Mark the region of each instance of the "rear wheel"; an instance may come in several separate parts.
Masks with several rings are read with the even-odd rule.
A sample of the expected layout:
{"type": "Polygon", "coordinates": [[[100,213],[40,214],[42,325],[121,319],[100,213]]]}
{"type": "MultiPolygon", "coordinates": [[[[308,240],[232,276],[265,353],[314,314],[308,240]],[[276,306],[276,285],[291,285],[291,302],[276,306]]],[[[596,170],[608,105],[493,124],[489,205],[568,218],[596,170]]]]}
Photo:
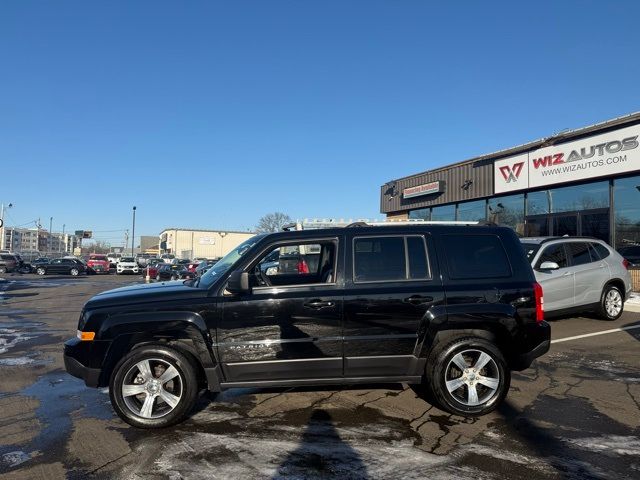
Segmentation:
{"type": "Polygon", "coordinates": [[[38,267],[36,270],[36,273],[41,276],[46,274],[46,270],[43,268],[42,267],[38,267]]]}
{"type": "Polygon", "coordinates": [[[510,383],[510,373],[503,356],[499,349],[491,343],[483,339],[475,337],[468,337],[454,340],[434,354],[428,363],[426,375],[426,385],[432,398],[437,402],[438,406],[452,413],[465,416],[476,416],[483,415],[492,411],[502,402],[508,391],[510,383]]]}
{"type": "Polygon", "coordinates": [[[109,392],[112,404],[117,414],[126,422],[134,426],[144,428],[162,428],[178,423],[191,411],[197,398],[198,388],[198,380],[194,366],[183,354],[171,348],[158,345],[159,346],[148,346],[133,350],[118,363],[111,376],[109,392]]]}
{"type": "Polygon", "coordinates": [[[79,272],[80,271],[76,268],[72,268],[71,270],[70,268],[70,275],[73,276],[78,276],[79,272]]]}
{"type": "Polygon", "coordinates": [[[2,274],[6,273],[6,268],[4,266],[0,266],[0,274],[2,274]]]}
{"type": "Polygon", "coordinates": [[[600,303],[599,316],[606,320],[612,321],[617,319],[622,315],[624,302],[622,293],[618,287],[611,285],[607,285],[603,290],[600,303]]]}

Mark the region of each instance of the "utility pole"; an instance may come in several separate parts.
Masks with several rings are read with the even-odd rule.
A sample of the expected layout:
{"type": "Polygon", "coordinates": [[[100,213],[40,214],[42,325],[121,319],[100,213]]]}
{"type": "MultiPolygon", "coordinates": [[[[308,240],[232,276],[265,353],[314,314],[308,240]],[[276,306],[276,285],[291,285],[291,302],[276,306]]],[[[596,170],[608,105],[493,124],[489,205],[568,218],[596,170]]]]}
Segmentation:
{"type": "Polygon", "coordinates": [[[132,256],[134,256],[135,236],[135,224],[136,210],[136,206],[133,206],[133,216],[132,235],[132,248],[131,252],[132,256]]]}
{"type": "Polygon", "coordinates": [[[49,253],[52,253],[52,246],[53,242],[52,233],[52,225],[53,217],[50,217],[49,239],[48,245],[48,249],[49,253]]]}
{"type": "Polygon", "coordinates": [[[65,254],[67,251],[67,244],[65,236],[65,230],[66,224],[63,224],[61,241],[59,243],[59,249],[58,249],[60,252],[60,247],[62,246],[62,242],[64,242],[65,250],[65,254]]]}

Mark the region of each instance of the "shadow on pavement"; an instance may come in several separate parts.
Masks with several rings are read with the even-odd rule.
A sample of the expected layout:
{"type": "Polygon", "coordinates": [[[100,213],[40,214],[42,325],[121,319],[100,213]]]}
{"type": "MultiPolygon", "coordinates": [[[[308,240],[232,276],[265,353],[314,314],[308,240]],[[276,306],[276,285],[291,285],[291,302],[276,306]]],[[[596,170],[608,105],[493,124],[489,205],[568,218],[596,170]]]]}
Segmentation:
{"type": "Polygon", "coordinates": [[[341,439],[333,424],[332,417],[326,410],[314,410],[307,424],[306,429],[302,436],[300,445],[294,451],[290,452],[278,469],[278,473],[273,478],[336,478],[365,479],[369,478],[367,470],[358,453],[341,439]]]}
{"type": "Polygon", "coordinates": [[[601,473],[592,470],[589,465],[577,458],[572,450],[560,439],[547,429],[536,426],[527,414],[516,409],[507,399],[496,410],[505,418],[505,424],[513,436],[523,442],[537,457],[548,459],[548,464],[554,468],[562,478],[599,479],[603,478],[601,473]],[[560,463],[555,459],[563,459],[560,463]]]}

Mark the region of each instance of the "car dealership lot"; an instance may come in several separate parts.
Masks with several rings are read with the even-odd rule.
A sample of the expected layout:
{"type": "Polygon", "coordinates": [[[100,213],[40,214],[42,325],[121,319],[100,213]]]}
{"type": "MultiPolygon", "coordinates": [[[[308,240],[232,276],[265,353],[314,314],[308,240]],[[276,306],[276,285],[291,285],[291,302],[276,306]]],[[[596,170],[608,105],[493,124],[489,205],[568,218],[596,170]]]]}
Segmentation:
{"type": "MultiPolygon", "coordinates": [[[[78,478],[91,473],[98,478],[330,478],[632,478],[640,475],[640,328],[553,343],[551,351],[522,373],[514,373],[511,392],[498,412],[476,419],[459,418],[435,409],[409,387],[400,385],[310,389],[232,390],[216,396],[203,396],[190,420],[171,429],[145,432],[131,428],[113,414],[106,391],[91,389],[62,370],[62,342],[75,334],[78,315],[83,303],[96,292],[140,281],[140,277],[95,276],[79,277],[8,275],[0,287],[0,473],[9,478],[78,478]]],[[[556,340],[640,324],[640,313],[626,312],[617,322],[606,322],[593,318],[565,318],[552,322],[552,338],[556,340]]]]}

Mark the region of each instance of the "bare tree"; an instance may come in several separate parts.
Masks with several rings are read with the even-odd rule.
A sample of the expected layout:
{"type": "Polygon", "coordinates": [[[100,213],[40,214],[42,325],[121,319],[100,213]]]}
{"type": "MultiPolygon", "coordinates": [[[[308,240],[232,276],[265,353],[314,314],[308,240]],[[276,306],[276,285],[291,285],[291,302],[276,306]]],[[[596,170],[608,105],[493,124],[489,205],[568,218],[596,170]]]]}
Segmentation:
{"type": "Polygon", "coordinates": [[[267,233],[276,232],[282,229],[282,226],[293,221],[287,214],[279,212],[274,212],[261,217],[256,228],[257,233],[267,233]]]}
{"type": "Polygon", "coordinates": [[[92,242],[82,246],[82,253],[95,253],[104,254],[109,253],[110,249],[110,243],[100,240],[95,240],[92,242]]]}

